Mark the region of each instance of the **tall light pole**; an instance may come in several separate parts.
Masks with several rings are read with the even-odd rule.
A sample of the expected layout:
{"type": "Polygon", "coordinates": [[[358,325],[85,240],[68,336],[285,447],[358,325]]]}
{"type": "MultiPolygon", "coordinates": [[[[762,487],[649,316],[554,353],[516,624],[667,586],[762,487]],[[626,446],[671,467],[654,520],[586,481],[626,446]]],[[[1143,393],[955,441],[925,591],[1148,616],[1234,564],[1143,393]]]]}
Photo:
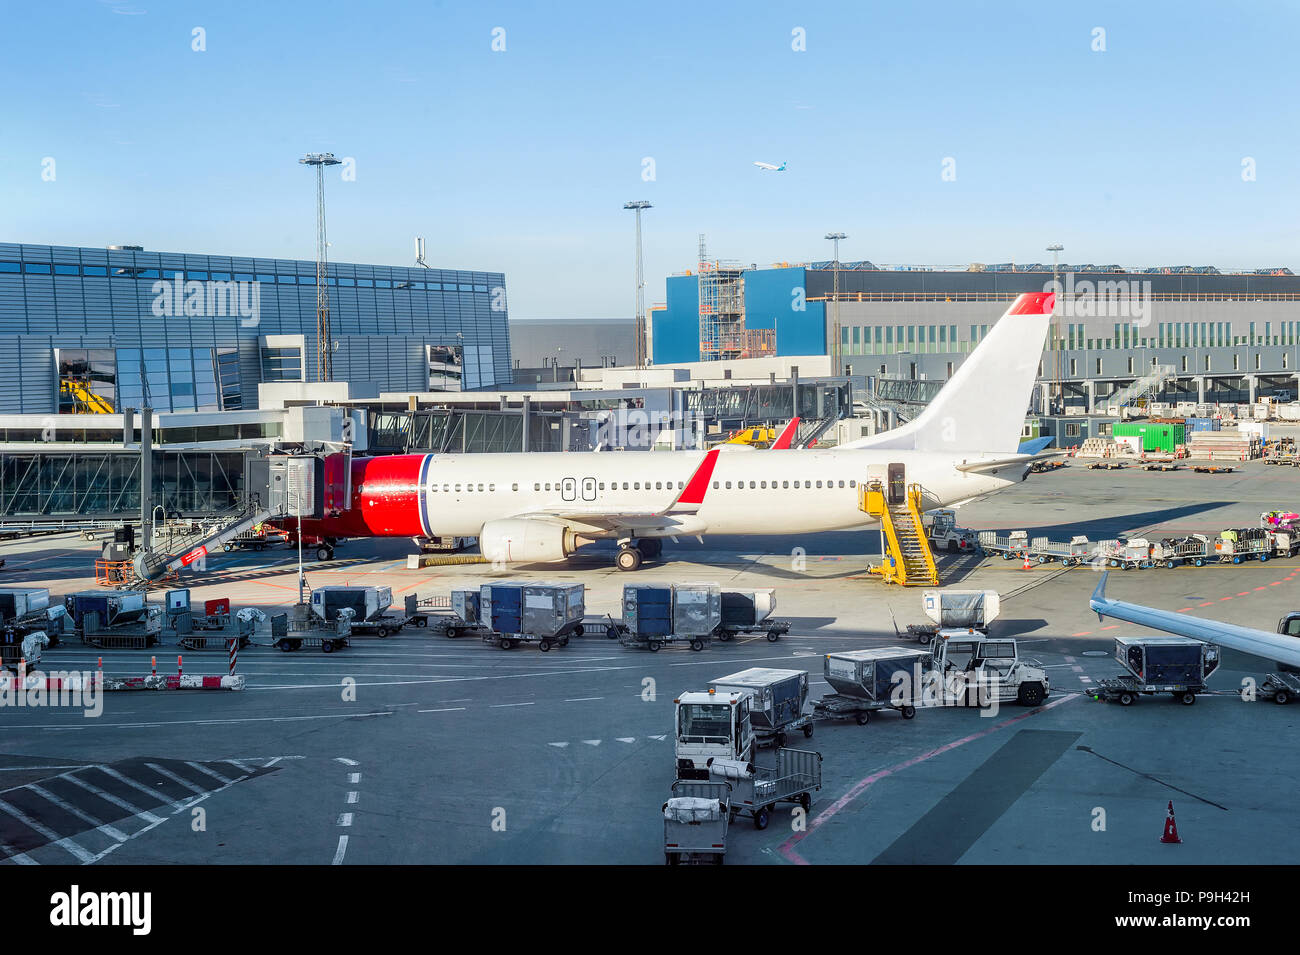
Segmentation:
{"type": "Polygon", "coordinates": [[[839,241],[848,237],[842,232],[832,232],[826,234],[824,238],[833,242],[834,254],[832,266],[833,272],[833,342],[831,352],[833,359],[833,365],[832,374],[837,377],[840,373],[842,357],[841,352],[841,336],[839,306],[839,241]]]}
{"type": "MultiPolygon", "coordinates": [[[[1045,248],[1053,254],[1053,289],[1059,293],[1054,300],[1051,322],[1052,334],[1052,346],[1054,354],[1054,374],[1057,382],[1058,396],[1063,412],[1064,408],[1064,386],[1061,371],[1061,338],[1058,324],[1055,318],[1060,289],[1058,277],[1059,263],[1059,253],[1065,247],[1058,243],[1054,243],[1045,248]]],[[[1050,414],[1050,407],[1044,410],[1050,414]]]]}
{"type": "Polygon", "coordinates": [[[331,334],[329,310],[329,297],[327,279],[327,247],[324,196],[324,167],[342,163],[331,153],[309,153],[298,161],[303,164],[315,167],[317,176],[317,264],[316,270],[318,327],[317,332],[317,377],[319,381],[331,381],[331,334]]]}
{"type": "Polygon", "coordinates": [[[638,368],[644,364],[645,341],[646,331],[644,325],[646,318],[645,313],[641,218],[643,210],[652,208],[651,202],[641,200],[626,202],[622,208],[635,210],[635,295],[634,328],[638,338],[637,348],[638,368]]]}

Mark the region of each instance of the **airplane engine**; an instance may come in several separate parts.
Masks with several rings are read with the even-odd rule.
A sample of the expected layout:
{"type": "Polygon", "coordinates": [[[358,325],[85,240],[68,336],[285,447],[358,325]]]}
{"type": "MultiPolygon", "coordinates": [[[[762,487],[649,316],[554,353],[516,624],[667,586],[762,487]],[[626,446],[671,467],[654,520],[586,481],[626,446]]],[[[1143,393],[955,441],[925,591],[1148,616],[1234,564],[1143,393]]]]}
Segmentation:
{"type": "Polygon", "coordinates": [[[578,536],[567,527],[538,520],[522,519],[507,519],[486,522],[482,527],[479,538],[480,550],[483,557],[492,562],[518,563],[559,561],[573,553],[579,542],[578,536]]]}

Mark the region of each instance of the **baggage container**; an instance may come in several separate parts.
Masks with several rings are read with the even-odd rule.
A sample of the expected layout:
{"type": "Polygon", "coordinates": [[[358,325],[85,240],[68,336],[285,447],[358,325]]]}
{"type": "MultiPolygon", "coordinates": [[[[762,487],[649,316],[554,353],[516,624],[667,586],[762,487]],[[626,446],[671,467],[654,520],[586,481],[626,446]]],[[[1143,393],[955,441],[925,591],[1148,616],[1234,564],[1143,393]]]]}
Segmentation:
{"type": "Polygon", "coordinates": [[[825,658],[824,671],[826,680],[839,696],[873,702],[888,702],[895,691],[895,674],[904,673],[907,678],[901,683],[903,700],[911,704],[920,691],[920,675],[929,656],[928,651],[891,646],[887,647],[828,653],[825,658]]]}
{"type": "Polygon", "coordinates": [[[477,625],[480,621],[480,592],[476,589],[465,589],[463,590],[453,590],[450,595],[450,605],[453,612],[461,622],[472,625],[477,625]]]}
{"type": "Polygon", "coordinates": [[[633,637],[640,640],[650,638],[711,636],[722,622],[721,590],[718,584],[628,585],[624,586],[624,624],[633,637]]]}
{"type": "Polygon", "coordinates": [[[314,589],[311,594],[310,604],[313,613],[322,620],[329,621],[337,619],[340,609],[352,609],[356,622],[374,618],[383,613],[392,603],[391,587],[385,586],[357,586],[331,585],[314,589]]]}
{"type": "Polygon", "coordinates": [[[808,671],[754,667],[710,681],[709,685],[720,693],[740,692],[748,696],[752,723],[756,730],[773,732],[787,728],[803,716],[808,696],[808,671]]]}
{"type": "Polygon", "coordinates": [[[1212,648],[1204,642],[1186,637],[1164,636],[1143,636],[1139,637],[1117,637],[1115,641],[1115,659],[1144,684],[1201,687],[1218,666],[1218,654],[1206,652],[1212,648]]]}
{"type": "Polygon", "coordinates": [[[721,595],[721,620],[724,627],[746,628],[756,625],[766,619],[774,612],[776,606],[775,589],[768,588],[737,591],[723,591],[721,595]]]}
{"type": "Polygon", "coordinates": [[[139,621],[147,616],[147,594],[143,591],[120,591],[109,593],[98,591],[86,591],[66,595],[65,605],[73,620],[74,628],[81,630],[86,613],[98,614],[100,627],[109,628],[139,621]]]}
{"type": "Polygon", "coordinates": [[[480,622],[497,634],[527,635],[542,638],[559,636],[573,631],[580,626],[585,615],[584,586],[580,584],[555,584],[512,581],[482,585],[480,589],[480,622]]]}
{"type": "Polygon", "coordinates": [[[1000,594],[993,590],[950,590],[927,590],[922,593],[922,607],[928,618],[940,628],[972,628],[986,630],[988,626],[1000,614],[1000,594]]]}
{"type": "Polygon", "coordinates": [[[0,623],[6,622],[45,610],[49,607],[49,592],[47,588],[5,588],[0,591],[0,623]]]}

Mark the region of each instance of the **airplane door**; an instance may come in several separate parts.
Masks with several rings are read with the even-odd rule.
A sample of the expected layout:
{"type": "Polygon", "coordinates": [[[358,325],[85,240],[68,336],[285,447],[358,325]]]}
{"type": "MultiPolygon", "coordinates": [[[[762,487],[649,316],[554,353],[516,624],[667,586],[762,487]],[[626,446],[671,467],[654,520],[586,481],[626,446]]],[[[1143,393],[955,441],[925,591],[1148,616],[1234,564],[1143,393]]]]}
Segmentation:
{"type": "Polygon", "coordinates": [[[906,500],[906,487],[905,466],[900,463],[890,463],[887,470],[888,480],[887,491],[889,504],[904,504],[906,500]]]}
{"type": "Polygon", "coordinates": [[[587,477],[582,480],[581,491],[583,500],[588,501],[594,501],[596,498],[596,480],[592,477],[587,477]]]}
{"type": "Polygon", "coordinates": [[[577,486],[576,481],[573,477],[568,477],[563,480],[561,487],[562,499],[566,501],[574,501],[576,498],[576,492],[577,486]]]}

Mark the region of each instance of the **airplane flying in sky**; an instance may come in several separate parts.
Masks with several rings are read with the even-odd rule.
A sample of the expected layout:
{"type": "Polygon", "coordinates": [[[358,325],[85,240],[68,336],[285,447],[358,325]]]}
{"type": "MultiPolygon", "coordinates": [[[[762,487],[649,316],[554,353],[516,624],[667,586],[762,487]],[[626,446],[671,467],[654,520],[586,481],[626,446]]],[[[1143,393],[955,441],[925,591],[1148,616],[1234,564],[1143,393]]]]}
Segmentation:
{"type": "MultiPolygon", "coordinates": [[[[379,536],[419,538],[478,537],[482,555],[493,562],[528,563],[564,560],[580,545],[602,538],[618,541],[617,567],[628,572],[661,555],[662,539],[709,534],[799,534],[868,527],[876,522],[859,509],[859,485],[879,481],[893,502],[903,502],[909,484],[920,485],[925,509],[964,503],[1025,479],[1033,456],[1019,452],[1020,437],[1051,315],[1052,293],[1027,293],[1019,296],[919,417],[895,429],[828,450],[721,454],[720,450],[439,454],[411,454],[352,459],[350,505],[323,518],[302,520],[303,539],[325,540],[379,536]]],[[[292,531],[295,520],[278,522],[292,531]]]]}
{"type": "Polygon", "coordinates": [[[770,163],[759,161],[755,161],[753,164],[762,170],[769,171],[785,171],[787,164],[784,160],[779,166],[770,163]]]}

